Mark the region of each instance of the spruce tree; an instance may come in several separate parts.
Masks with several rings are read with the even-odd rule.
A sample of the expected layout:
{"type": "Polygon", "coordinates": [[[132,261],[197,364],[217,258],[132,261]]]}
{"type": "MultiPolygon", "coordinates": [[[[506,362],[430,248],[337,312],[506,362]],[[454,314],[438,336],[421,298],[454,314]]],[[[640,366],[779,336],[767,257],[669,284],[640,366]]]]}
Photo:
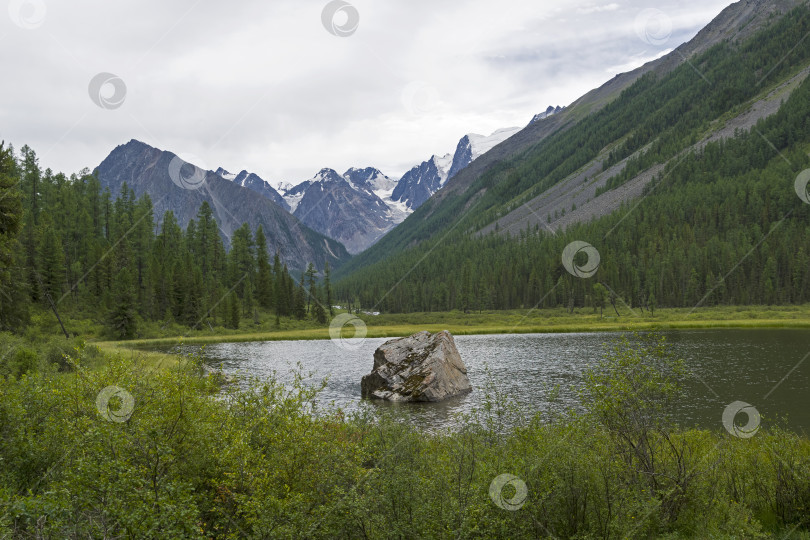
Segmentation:
{"type": "Polygon", "coordinates": [[[312,311],[312,315],[315,320],[320,323],[323,324],[327,322],[327,318],[326,311],[323,305],[319,299],[316,291],[313,296],[312,311]]]}
{"type": "MultiPolygon", "coordinates": [[[[308,285],[308,291],[306,305],[306,312],[311,314],[311,304],[317,301],[315,297],[315,279],[316,271],[314,267],[313,263],[309,263],[305,274],[307,279],[308,285]]],[[[302,286],[303,284],[303,275],[302,277],[302,286]]]]}
{"type": "Polygon", "coordinates": [[[240,303],[238,298],[234,293],[229,294],[230,304],[230,314],[228,322],[228,326],[232,329],[239,329],[240,320],[241,314],[241,308],[240,303]]]}
{"type": "Polygon", "coordinates": [[[27,321],[27,311],[28,303],[25,297],[25,288],[20,270],[21,265],[18,235],[21,229],[23,212],[22,198],[16,178],[16,163],[11,149],[6,147],[4,142],[0,142],[0,329],[8,330],[18,328],[27,321]]]}
{"type": "Polygon", "coordinates": [[[46,216],[42,221],[42,228],[40,232],[38,265],[40,279],[45,290],[41,291],[43,295],[48,294],[55,302],[60,300],[63,290],[65,272],[64,263],[64,253],[61,240],[53,227],[50,216],[46,216]]]}
{"type": "Polygon", "coordinates": [[[198,266],[195,266],[188,277],[184,308],[184,320],[187,325],[197,329],[205,312],[204,301],[204,297],[202,272],[198,266]]]}
{"type": "Polygon", "coordinates": [[[299,284],[294,293],[293,313],[297,319],[302,320],[306,317],[307,313],[306,292],[304,286],[304,275],[302,274],[299,284]]]}
{"type": "Polygon", "coordinates": [[[114,305],[108,316],[108,327],[117,339],[130,339],[135,337],[137,330],[135,285],[129,268],[122,268],[116,275],[114,281],[114,305]]]}
{"type": "Polygon", "coordinates": [[[256,280],[256,297],[260,306],[266,309],[273,307],[273,277],[266,245],[267,243],[262,227],[258,227],[255,240],[256,246],[257,273],[256,280]]]}
{"type": "Polygon", "coordinates": [[[327,307],[330,317],[334,317],[333,303],[334,303],[332,290],[331,285],[331,272],[328,260],[325,264],[324,275],[324,283],[327,307]]]}

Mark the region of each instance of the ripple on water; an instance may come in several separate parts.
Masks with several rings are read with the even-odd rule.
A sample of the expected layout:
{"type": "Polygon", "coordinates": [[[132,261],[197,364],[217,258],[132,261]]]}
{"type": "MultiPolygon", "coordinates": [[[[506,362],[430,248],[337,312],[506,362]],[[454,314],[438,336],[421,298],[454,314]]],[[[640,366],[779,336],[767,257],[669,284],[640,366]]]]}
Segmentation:
{"type": "MultiPolygon", "coordinates": [[[[387,339],[367,339],[357,351],[345,351],[329,341],[283,341],[213,344],[205,348],[206,362],[213,367],[221,365],[225,373],[266,379],[275,372],[281,382],[291,382],[299,364],[308,384],[316,384],[325,378],[329,381],[317,400],[323,407],[333,404],[350,413],[368,408],[398,411],[421,427],[454,428],[459,424],[458,414],[468,414],[483,404],[488,386],[507,396],[526,416],[542,412],[547,418],[578,406],[576,387],[581,385],[584,372],[603,358],[606,344],[618,336],[610,333],[574,333],[570,334],[538,334],[455,336],[456,344],[467,366],[473,392],[441,403],[417,404],[395,404],[361,399],[360,378],[371,371],[374,350],[387,339]],[[554,387],[561,389],[556,399],[550,399],[554,387]]],[[[810,432],[810,409],[806,402],[810,376],[810,358],[796,367],[810,351],[810,331],[781,329],[736,330],[722,329],[669,332],[664,333],[676,355],[683,359],[691,375],[685,382],[685,395],[675,406],[673,414],[681,425],[720,429],[722,412],[728,403],[739,400],[755,405],[766,421],[786,416],[790,428],[810,432]],[[772,393],[773,387],[792,370],[791,375],[772,393]]],[[[183,346],[183,353],[197,350],[195,346],[183,346]]]]}

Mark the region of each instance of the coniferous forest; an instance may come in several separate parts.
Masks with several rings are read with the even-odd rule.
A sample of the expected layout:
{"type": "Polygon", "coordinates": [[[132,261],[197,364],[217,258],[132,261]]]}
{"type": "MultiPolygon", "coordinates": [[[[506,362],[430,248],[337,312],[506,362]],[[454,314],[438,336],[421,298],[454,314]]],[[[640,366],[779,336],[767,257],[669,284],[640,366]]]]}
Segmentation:
{"type": "Polygon", "coordinates": [[[710,142],[697,151],[690,150],[718,120],[746,111],[748,100],[806,64],[810,49],[797,47],[777,65],[776,61],[810,30],[809,8],[802,7],[740,46],[718,45],[660,79],[648,73],[603,109],[509,161],[500,162],[463,193],[450,195],[434,210],[430,201],[414,214],[414,227],[394,230],[378,244],[340,268],[337,296],[390,312],[504,309],[599,305],[602,287],[615,292],[629,305],[683,307],[726,305],[803,303],[810,300],[810,207],[797,196],[793,185],[798,174],[810,165],[810,80],[805,79],[775,113],[733,138],[710,142]],[[656,163],[670,163],[647,185],[640,201],[632,200],[612,214],[556,232],[539,225],[521,230],[479,232],[487,225],[533,198],[595,158],[606,148],[612,148],[602,166],[606,168],[629,156],[624,172],[611,179],[602,191],[613,189],[656,163]],[[580,280],[567,273],[559,262],[565,245],[575,240],[587,241],[599,251],[602,263],[594,280],[580,280]]]}
{"type": "Polygon", "coordinates": [[[113,338],[124,339],[137,337],[139,321],[175,322],[193,329],[211,325],[239,329],[240,320],[253,320],[260,309],[282,318],[311,319],[324,324],[327,319],[326,297],[331,294],[328,267],[319,273],[311,264],[294,278],[276,254],[269,254],[261,225],[254,234],[246,223],[234,232],[227,251],[209,203],[203,201],[196,218],[182,231],[170,210],[156,223],[150,196],[137,197],[125,186],[115,201],[99,184],[98,179],[86,171],[80,175],[55,174],[49,169],[41,170],[35,151],[24,145],[17,156],[12,147],[3,147],[0,167],[0,186],[4,217],[2,296],[1,324],[4,330],[21,330],[25,325],[30,308],[34,306],[103,324],[113,338]]]}

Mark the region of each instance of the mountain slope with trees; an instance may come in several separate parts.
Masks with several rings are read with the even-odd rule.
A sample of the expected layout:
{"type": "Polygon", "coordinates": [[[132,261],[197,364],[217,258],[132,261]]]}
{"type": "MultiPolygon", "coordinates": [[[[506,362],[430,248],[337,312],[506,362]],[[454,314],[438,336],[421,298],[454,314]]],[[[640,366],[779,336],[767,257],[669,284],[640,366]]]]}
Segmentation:
{"type": "MultiPolygon", "coordinates": [[[[793,180],[808,164],[807,151],[810,147],[810,83],[804,79],[775,114],[757,123],[753,129],[681,154],[709,133],[718,120],[737,115],[775,87],[805,69],[810,61],[810,49],[796,46],[810,30],[810,10],[805,2],[783,16],[768,15],[768,24],[753,24],[760,30],[739,41],[721,41],[673,69],[646,73],[599,110],[574,122],[575,106],[548,120],[569,120],[528,150],[492,162],[474,178],[462,174],[377,245],[342,269],[338,295],[386,311],[420,311],[598,304],[596,282],[630,305],[692,306],[713,303],[766,303],[807,301],[810,231],[807,227],[808,208],[794,193],[793,180]],[[605,216],[558,232],[539,225],[506,234],[496,228],[482,236],[481,230],[588,165],[601,155],[607,155],[602,170],[627,159],[625,170],[606,187],[612,189],[659,164],[664,164],[640,198],[605,216]],[[590,242],[599,250],[603,263],[593,280],[574,279],[559,263],[563,248],[574,239],[590,242]]],[[[738,12],[762,7],[760,2],[741,2],[727,9],[738,12]]],[[[695,39],[701,41],[719,25],[715,21],[695,39]]],[[[718,20],[735,19],[725,12],[718,20]]],[[[761,15],[775,13],[763,7],[761,15]]]]}
{"type": "MultiPolygon", "coordinates": [[[[648,74],[648,81],[662,79],[678,68],[697,78],[701,75],[693,68],[695,59],[717,45],[725,43],[736,48],[768,25],[780,19],[794,7],[808,6],[807,0],[741,0],[725,9],[690,41],[679,46],[669,54],[627,73],[618,75],[600,87],[589,92],[557,114],[531,124],[473,162],[450,181],[408,220],[387,235],[377,244],[342,267],[339,276],[345,276],[358,269],[368,266],[430,238],[443,236],[449,227],[458,226],[459,216],[465,216],[470,206],[485,194],[490,184],[501,184],[502,180],[513,181],[515,177],[507,178],[506,172],[516,163],[539,157],[544,158],[555,151],[550,146],[559,144],[567,131],[573,128],[581,129],[580,133],[571,137],[577,144],[559,154],[566,159],[570,154],[589,142],[587,128],[603,122],[599,116],[607,106],[612,104],[643,77],[648,74]]],[[[529,172],[531,178],[520,180],[539,183],[549,171],[535,170],[529,172]]],[[[586,163],[597,156],[604,147],[595,149],[586,163]]],[[[765,84],[779,78],[779,73],[773,73],[765,84]]],[[[787,54],[797,43],[780,52],[787,54]]],[[[630,130],[632,122],[623,127],[625,132],[630,130]]],[[[712,84],[724,82],[712,80],[712,84]]]]}

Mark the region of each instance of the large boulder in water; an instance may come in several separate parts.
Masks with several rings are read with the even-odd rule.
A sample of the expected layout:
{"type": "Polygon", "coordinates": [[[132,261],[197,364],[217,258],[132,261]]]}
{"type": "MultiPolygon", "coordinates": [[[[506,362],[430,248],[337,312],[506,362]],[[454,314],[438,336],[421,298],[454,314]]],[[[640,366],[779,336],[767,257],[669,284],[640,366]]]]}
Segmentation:
{"type": "Polygon", "coordinates": [[[470,392],[471,388],[466,368],[455,345],[453,337],[447,330],[434,334],[424,331],[408,337],[391,340],[379,347],[374,354],[374,366],[372,372],[361,379],[362,397],[398,401],[434,402],[470,392]]]}

